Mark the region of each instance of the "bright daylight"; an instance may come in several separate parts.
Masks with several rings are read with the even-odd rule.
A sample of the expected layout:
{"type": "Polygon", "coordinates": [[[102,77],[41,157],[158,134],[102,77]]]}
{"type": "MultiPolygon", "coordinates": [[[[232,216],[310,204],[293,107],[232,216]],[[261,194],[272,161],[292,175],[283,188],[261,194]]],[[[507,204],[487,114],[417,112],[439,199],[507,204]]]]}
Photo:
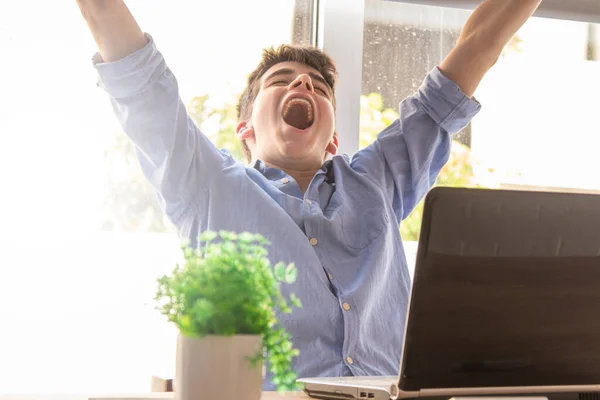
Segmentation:
{"type": "MultiPolygon", "coordinates": [[[[363,384],[345,398],[393,398],[390,387],[402,394],[429,388],[507,386],[599,385],[600,374],[567,368],[576,351],[560,359],[561,349],[600,335],[596,312],[600,299],[584,286],[598,279],[597,260],[586,252],[588,241],[568,238],[584,230],[597,245],[593,221],[599,221],[600,128],[597,121],[600,99],[600,8],[591,2],[573,0],[573,10],[557,10],[551,18],[537,16],[559,3],[551,0],[428,1],[349,0],[345,13],[358,13],[362,26],[350,33],[336,14],[341,0],[168,1],[152,0],[105,0],[108,11],[101,11],[101,0],[27,1],[0,3],[0,136],[0,179],[4,186],[0,213],[0,399],[27,394],[56,395],[150,393],[153,378],[174,379],[180,400],[208,399],[211,382],[222,382],[222,370],[259,394],[242,398],[258,400],[261,392],[288,391],[304,378],[298,396],[321,398],[317,378],[393,376],[393,383],[382,390],[363,384]],[[504,315],[514,308],[529,316],[505,320],[506,338],[462,336],[443,345],[439,325],[419,326],[430,315],[450,318],[452,294],[485,281],[490,286],[457,299],[456,315],[504,315]],[[551,304],[563,304],[570,321],[547,325],[551,351],[498,354],[499,348],[535,348],[520,341],[543,335],[525,330],[526,319],[544,327],[543,302],[528,306],[542,284],[553,285],[553,273],[570,265],[571,271],[558,280],[583,285],[539,295],[551,304]],[[321,51],[298,60],[282,56],[263,69],[245,101],[246,117],[235,109],[261,59],[263,48],[282,45],[307,46],[316,44],[338,64],[338,89],[356,84],[356,97],[335,96],[321,51]],[[253,382],[241,379],[221,348],[228,334],[262,334],[258,342],[237,344],[235,349],[257,349],[263,363],[253,382]],[[534,363],[536,368],[494,380],[495,372],[454,382],[448,366],[485,365],[496,362],[534,363]],[[501,204],[520,216],[492,219],[482,193],[439,191],[430,211],[423,201],[430,190],[441,187],[514,193],[501,204]],[[568,196],[560,202],[577,215],[530,229],[536,205],[527,203],[531,192],[541,195],[536,206],[553,213],[551,193],[568,196]],[[441,258],[458,245],[462,256],[488,257],[489,275],[467,272],[470,261],[441,258]],[[514,273],[519,257],[547,256],[535,251],[552,247],[542,270],[530,271],[532,261],[514,273]],[[564,366],[564,378],[539,372],[545,359],[564,366]],[[508,254],[504,242],[523,247],[532,240],[532,253],[508,254]],[[362,51],[362,65],[348,65],[347,48],[362,51]],[[416,255],[423,228],[430,243],[422,243],[423,261],[416,255]],[[479,218],[487,222],[464,233],[461,229],[479,218]],[[472,203],[472,214],[461,221],[462,205],[472,203]],[[216,357],[198,367],[203,373],[191,371],[192,363],[212,357],[216,357]],[[232,231],[225,235],[198,237],[203,231],[232,231]],[[415,357],[440,352],[441,362],[415,357]],[[407,370],[407,382],[396,379],[402,364],[407,370]],[[507,308],[503,312],[484,309],[485,303],[507,308]],[[508,238],[501,238],[504,224],[513,224],[508,238]],[[470,343],[461,353],[452,353],[458,343],[470,343]],[[187,238],[193,242],[187,254],[180,247],[187,238]],[[470,3],[471,9],[438,6],[470,3]],[[589,11],[586,19],[573,11],[579,7],[589,11]],[[560,242],[543,242],[545,232],[560,242]],[[522,298],[518,288],[533,285],[522,298]],[[547,296],[561,292],[564,302],[547,296]],[[486,301],[485,292],[502,294],[486,301]],[[499,265],[503,256],[518,259],[499,265]],[[589,296],[569,302],[579,292],[589,296]],[[465,39],[468,28],[479,33],[465,39]],[[494,277],[507,286],[494,287],[494,277]],[[412,288],[414,310],[408,308],[412,288]]],[[[591,339],[588,349],[598,354],[600,342],[591,339]]],[[[577,364],[600,366],[597,357],[577,364]]]]}

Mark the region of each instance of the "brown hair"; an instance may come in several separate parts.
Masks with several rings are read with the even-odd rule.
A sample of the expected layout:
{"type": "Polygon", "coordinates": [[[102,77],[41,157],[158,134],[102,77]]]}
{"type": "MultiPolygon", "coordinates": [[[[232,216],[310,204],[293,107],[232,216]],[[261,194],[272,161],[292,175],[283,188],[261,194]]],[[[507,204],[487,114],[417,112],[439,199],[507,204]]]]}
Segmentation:
{"type": "MultiPolygon", "coordinates": [[[[247,80],[247,85],[240,97],[237,107],[237,115],[238,121],[247,120],[251,117],[253,105],[254,101],[258,95],[259,87],[258,83],[261,77],[272,67],[277,64],[284,62],[297,62],[313,68],[321,74],[331,89],[334,94],[337,75],[337,70],[334,61],[320,49],[312,46],[281,45],[276,48],[271,47],[263,50],[262,56],[261,60],[256,68],[249,76],[247,80]]],[[[246,142],[242,141],[241,145],[244,156],[248,162],[251,160],[251,154],[246,142]]],[[[335,111],[335,96],[332,96],[332,103],[335,111]]]]}

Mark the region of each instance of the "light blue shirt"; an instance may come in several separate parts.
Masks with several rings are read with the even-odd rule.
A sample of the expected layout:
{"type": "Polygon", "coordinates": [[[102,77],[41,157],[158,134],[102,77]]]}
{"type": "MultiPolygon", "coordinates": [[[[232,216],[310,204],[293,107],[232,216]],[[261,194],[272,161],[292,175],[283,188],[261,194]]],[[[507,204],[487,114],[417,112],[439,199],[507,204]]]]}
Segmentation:
{"type": "MultiPolygon", "coordinates": [[[[269,256],[272,262],[294,262],[298,269],[297,282],[292,285],[282,285],[283,293],[296,292],[304,307],[279,318],[301,352],[294,365],[300,377],[363,375],[394,375],[398,373],[409,294],[411,284],[399,226],[431,187],[450,154],[451,136],[467,125],[480,109],[479,102],[468,97],[436,67],[428,74],[419,90],[400,104],[400,117],[381,133],[375,142],[352,157],[338,155],[325,162],[303,195],[292,177],[259,161],[247,166],[231,157],[228,152],[216,148],[189,118],[179,94],[177,82],[151,37],[147,35],[150,41],[147,46],[117,62],[103,63],[98,54],[94,58],[100,86],[107,91],[123,129],[135,144],[143,172],[157,192],[160,203],[181,237],[195,244],[198,234],[206,230],[248,231],[264,235],[271,243],[269,256]]],[[[263,389],[274,389],[268,375],[263,389]]]]}

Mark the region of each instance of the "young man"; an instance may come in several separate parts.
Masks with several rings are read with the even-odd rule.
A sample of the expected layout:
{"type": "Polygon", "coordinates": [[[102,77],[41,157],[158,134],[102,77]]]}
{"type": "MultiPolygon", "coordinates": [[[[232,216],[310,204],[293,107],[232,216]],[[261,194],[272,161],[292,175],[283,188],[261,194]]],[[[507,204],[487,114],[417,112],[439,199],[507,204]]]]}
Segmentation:
{"type": "MultiPolygon", "coordinates": [[[[452,134],[465,127],[481,107],[472,97],[483,76],[494,65],[505,45],[536,9],[542,0],[486,0],[474,11],[454,48],[441,65],[429,73],[417,93],[400,104],[400,118],[383,131],[374,143],[351,158],[337,154],[338,140],[335,130],[335,65],[319,50],[287,46],[265,53],[240,102],[237,132],[253,162],[246,166],[214,147],[189,118],[178,93],[178,84],[149,35],[143,33],[122,0],[77,0],[100,50],[94,59],[101,85],[108,93],[124,130],[136,145],[142,169],[159,196],[163,209],[177,228],[181,237],[195,244],[199,233],[206,230],[248,231],[263,234],[271,241],[270,260],[296,263],[299,273],[297,281],[290,289],[300,296],[305,307],[280,317],[301,353],[294,364],[299,376],[394,375],[398,369],[410,284],[410,280],[398,225],[429,190],[449,155],[452,134]]],[[[265,390],[274,388],[270,379],[266,379],[265,390]]]]}

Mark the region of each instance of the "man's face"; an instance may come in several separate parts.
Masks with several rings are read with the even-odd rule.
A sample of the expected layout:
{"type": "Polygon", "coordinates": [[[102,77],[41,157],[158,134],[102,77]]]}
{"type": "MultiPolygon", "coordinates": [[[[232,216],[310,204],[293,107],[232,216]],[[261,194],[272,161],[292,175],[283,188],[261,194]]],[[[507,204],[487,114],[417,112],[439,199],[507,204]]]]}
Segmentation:
{"type": "Polygon", "coordinates": [[[286,165],[291,168],[303,168],[320,167],[327,153],[335,155],[337,151],[337,138],[334,138],[335,122],[334,111],[332,103],[333,93],[321,75],[314,69],[303,64],[294,62],[283,62],[275,65],[268,70],[257,83],[258,94],[254,102],[250,120],[238,124],[238,137],[246,140],[254,159],[260,159],[279,166],[286,165]]]}

